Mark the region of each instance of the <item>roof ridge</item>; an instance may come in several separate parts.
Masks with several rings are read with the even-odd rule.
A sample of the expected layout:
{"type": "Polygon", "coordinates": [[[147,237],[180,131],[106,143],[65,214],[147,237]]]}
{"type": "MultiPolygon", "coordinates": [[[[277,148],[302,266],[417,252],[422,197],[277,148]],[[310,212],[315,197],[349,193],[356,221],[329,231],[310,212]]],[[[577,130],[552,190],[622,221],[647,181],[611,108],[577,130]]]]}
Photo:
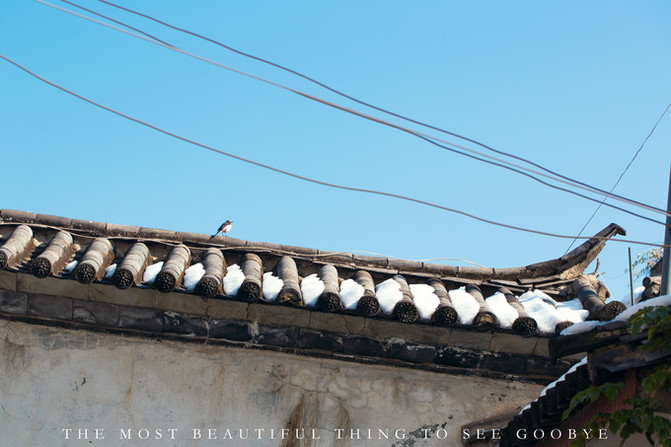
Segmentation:
{"type": "Polygon", "coordinates": [[[399,272],[422,273],[432,276],[443,276],[479,280],[490,278],[502,280],[525,278],[546,279],[551,278],[560,280],[575,276],[582,272],[600,252],[608,239],[617,234],[625,234],[624,228],[613,223],[569,253],[561,257],[520,267],[502,268],[489,267],[455,266],[387,257],[364,255],[265,242],[252,241],[234,238],[228,236],[212,238],[211,235],[100,222],[7,209],[0,209],[0,223],[21,223],[46,226],[56,230],[66,229],[70,231],[91,233],[87,235],[77,234],[83,237],[131,238],[146,241],[187,243],[205,248],[214,247],[222,249],[243,249],[254,252],[265,252],[276,256],[289,255],[316,262],[323,258],[324,263],[331,262],[341,265],[348,264],[355,269],[358,265],[368,268],[380,268],[399,272]]]}

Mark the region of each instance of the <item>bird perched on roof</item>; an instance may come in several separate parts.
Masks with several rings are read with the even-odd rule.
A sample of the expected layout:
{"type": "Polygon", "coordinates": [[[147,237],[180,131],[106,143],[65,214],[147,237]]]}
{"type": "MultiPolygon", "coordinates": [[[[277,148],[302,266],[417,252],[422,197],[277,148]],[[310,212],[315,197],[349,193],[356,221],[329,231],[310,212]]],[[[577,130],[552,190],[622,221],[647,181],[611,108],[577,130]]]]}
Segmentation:
{"type": "Polygon", "coordinates": [[[227,220],[223,223],[222,223],[215,234],[210,237],[214,238],[221,233],[226,233],[230,231],[232,227],[232,222],[231,220],[227,220]]]}

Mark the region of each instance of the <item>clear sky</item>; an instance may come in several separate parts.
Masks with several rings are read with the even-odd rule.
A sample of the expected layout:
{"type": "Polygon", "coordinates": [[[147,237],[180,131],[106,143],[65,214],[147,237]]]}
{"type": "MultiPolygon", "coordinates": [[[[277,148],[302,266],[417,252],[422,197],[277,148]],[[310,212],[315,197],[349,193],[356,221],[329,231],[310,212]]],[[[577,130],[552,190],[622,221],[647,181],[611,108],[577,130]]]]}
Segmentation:
{"type": "MultiPolygon", "coordinates": [[[[398,2],[380,1],[296,2],[117,0],[121,4],[302,72],[363,100],[470,137],[609,191],[671,99],[671,3],[665,1],[475,2],[440,1],[398,2]]],[[[408,259],[459,258],[492,267],[513,267],[562,256],[571,242],[499,228],[458,215],[399,200],[330,189],[289,178],[180,142],[86,104],[36,80],[0,60],[0,207],[100,221],[212,234],[226,218],[235,221],[231,237],[341,251],[371,252],[408,259]]],[[[56,83],[125,113],[222,150],[324,181],[406,195],[514,225],[563,234],[578,234],[597,204],[542,186],[528,178],[445,151],[416,138],[66,14],[30,0],[0,1],[0,52],[56,83]]],[[[76,0],[79,4],[129,23],[183,49],[365,112],[361,107],[278,70],[119,11],[94,0],[76,0]]],[[[661,122],[615,192],[665,209],[671,159],[671,111],[661,122]]],[[[592,235],[613,221],[623,226],[631,239],[662,243],[663,227],[602,206],[584,235],[592,235]]],[[[606,282],[617,296],[627,292],[627,244],[610,242],[600,258],[606,282]]],[[[634,254],[647,248],[633,245],[634,254]]],[[[664,216],[642,212],[661,221],[664,216]]]]}

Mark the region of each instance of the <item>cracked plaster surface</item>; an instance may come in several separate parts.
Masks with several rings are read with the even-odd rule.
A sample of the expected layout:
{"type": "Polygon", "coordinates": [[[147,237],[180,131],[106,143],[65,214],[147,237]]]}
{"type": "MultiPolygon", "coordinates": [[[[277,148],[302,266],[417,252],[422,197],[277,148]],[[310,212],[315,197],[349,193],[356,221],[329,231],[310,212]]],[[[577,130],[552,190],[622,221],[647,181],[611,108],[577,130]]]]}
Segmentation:
{"type": "Polygon", "coordinates": [[[480,377],[458,376],[377,365],[364,365],[264,351],[155,340],[38,326],[18,322],[0,321],[0,397],[2,420],[1,433],[12,435],[14,446],[113,446],[120,445],[120,429],[131,429],[132,439],[122,441],[126,446],[208,446],[212,445],[241,446],[307,446],[460,445],[460,427],[464,424],[525,405],[537,395],[542,386],[480,377]],[[444,427],[449,437],[439,442],[436,438],[393,440],[378,439],[378,431],[403,429],[406,434],[417,433],[421,427],[444,427]],[[103,429],[105,440],[90,440],[64,439],[62,428],[103,429]],[[284,427],[317,430],[320,440],[280,440],[278,433],[284,427]],[[193,428],[216,429],[218,440],[193,439],[193,428]],[[351,429],[359,429],[362,440],[347,439],[351,429]],[[240,440],[238,431],[248,429],[250,440],[240,440]],[[255,439],[253,429],[266,429],[262,439],[255,439]],[[149,440],[138,439],[141,429],[149,430],[149,440]],[[169,440],[168,428],[177,428],[176,440],[169,440]],[[226,429],[231,429],[233,440],[222,439],[226,429]],[[335,428],[345,429],[343,439],[337,439],[335,428]],[[164,439],[155,440],[157,428],[161,430],[164,439]],[[269,439],[270,428],[276,430],[275,439],[269,439]],[[372,439],[366,439],[368,429],[372,430],[372,439]]]}

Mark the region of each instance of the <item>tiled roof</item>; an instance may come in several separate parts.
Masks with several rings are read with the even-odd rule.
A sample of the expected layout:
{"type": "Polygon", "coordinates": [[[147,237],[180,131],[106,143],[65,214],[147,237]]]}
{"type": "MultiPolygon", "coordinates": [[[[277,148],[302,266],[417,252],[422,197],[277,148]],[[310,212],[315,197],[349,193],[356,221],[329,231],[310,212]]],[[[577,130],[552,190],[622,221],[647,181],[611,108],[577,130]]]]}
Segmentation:
{"type": "MultiPolygon", "coordinates": [[[[143,310],[151,319],[152,311],[162,310],[161,321],[150,328],[159,332],[177,325],[182,332],[192,325],[195,336],[202,333],[195,327],[202,323],[206,328],[203,336],[210,340],[213,321],[197,319],[212,318],[215,308],[226,309],[224,318],[245,323],[243,341],[256,343],[259,336],[258,323],[286,331],[273,336],[288,338],[287,344],[295,343],[292,328],[301,331],[298,338],[310,338],[308,330],[321,329],[313,335],[321,349],[338,352],[345,343],[367,344],[366,352],[375,351],[374,341],[387,338],[379,356],[390,357],[393,347],[387,342],[395,337],[420,342],[430,339],[432,348],[425,352],[421,346],[409,350],[405,359],[424,356],[431,363],[440,363],[440,347],[467,351],[451,351],[446,364],[477,366],[482,369],[497,370],[481,353],[493,352],[498,359],[507,352],[494,346],[515,345],[501,340],[516,333],[537,338],[535,321],[527,315],[514,294],[537,288],[558,300],[579,296],[592,318],[609,319],[622,309],[603,304],[607,290],[592,277],[582,275],[583,271],[600,252],[608,238],[625,231],[614,223],[564,257],[516,268],[490,268],[458,267],[344,253],[188,233],[78,220],[11,210],[0,210],[0,268],[14,274],[7,289],[28,293],[25,315],[38,315],[37,309],[49,301],[41,295],[60,295],[91,302],[62,304],[69,307],[81,305],[80,314],[95,305],[100,309],[101,301],[118,306],[133,305],[133,316],[143,310]],[[511,306],[520,312],[512,330],[500,330],[483,297],[502,290],[511,306]],[[469,328],[459,324],[448,291],[462,287],[480,304],[480,311],[469,328]],[[421,320],[413,290],[419,284],[430,287],[439,303],[431,315],[421,320]],[[376,286],[389,279],[394,282],[400,298],[384,313],[386,303],[376,293],[376,286]],[[341,285],[348,280],[351,286],[359,289],[360,300],[345,309],[341,285]],[[347,337],[372,336],[364,339],[324,341],[326,332],[347,337]],[[317,292],[310,291],[304,280],[312,275],[312,284],[318,284],[317,292]],[[385,326],[386,330],[366,335],[366,328],[385,326]],[[354,331],[348,324],[360,325],[363,329],[354,331]],[[279,289],[271,292],[273,280],[279,289]],[[146,273],[150,265],[156,275],[146,273]]],[[[77,312],[68,307],[59,320],[76,319],[77,312]]],[[[120,306],[115,315],[117,325],[123,328],[123,311],[120,306]]],[[[513,348],[534,356],[539,347],[513,348]]]]}
{"type": "Polygon", "coordinates": [[[530,433],[537,429],[550,429],[558,427],[561,423],[563,413],[569,406],[571,399],[575,394],[591,385],[587,363],[583,363],[566,375],[542,395],[511,420],[501,432],[501,440],[500,445],[504,447],[509,446],[532,445],[539,442],[531,436],[523,439],[514,435],[521,429],[525,430],[530,433]]]}
{"type": "Polygon", "coordinates": [[[515,435],[522,428],[529,434],[538,429],[548,432],[561,426],[579,428],[595,414],[599,412],[611,412],[623,406],[625,401],[636,394],[636,381],[632,380],[639,368],[648,368],[669,357],[668,350],[650,352],[640,349],[641,344],[648,337],[645,333],[635,337],[626,331],[626,322],[617,322],[620,324],[609,324],[610,327],[602,327],[597,331],[573,335],[573,340],[565,345],[564,354],[570,354],[585,350],[588,354],[582,361],[576,364],[562,377],[543,391],[540,396],[509,421],[500,432],[502,447],[509,446],[532,445],[538,442],[532,437],[521,439],[515,435]],[[568,409],[572,398],[579,392],[593,385],[599,385],[607,381],[612,382],[624,381],[625,385],[614,400],[607,400],[603,398],[594,404],[581,404],[571,413],[575,420],[562,421],[564,411],[568,409]],[[578,410],[588,409],[592,405],[591,412],[582,413],[578,410]]]}

